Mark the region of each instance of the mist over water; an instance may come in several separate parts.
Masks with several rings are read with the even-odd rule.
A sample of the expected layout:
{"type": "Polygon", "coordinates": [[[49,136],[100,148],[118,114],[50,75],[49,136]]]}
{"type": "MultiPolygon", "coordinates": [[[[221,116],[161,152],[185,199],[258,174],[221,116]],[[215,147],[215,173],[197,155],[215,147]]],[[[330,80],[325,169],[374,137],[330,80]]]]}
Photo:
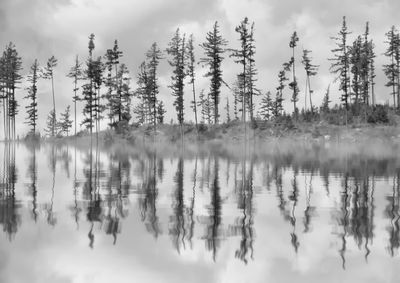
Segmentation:
{"type": "Polygon", "coordinates": [[[0,282],[287,282],[291,280],[302,282],[396,282],[396,272],[400,262],[400,164],[396,155],[397,151],[383,146],[384,152],[360,151],[348,147],[340,154],[334,148],[313,146],[306,148],[266,149],[255,154],[252,146],[242,147],[235,151],[223,149],[171,152],[159,149],[149,150],[138,149],[126,150],[79,147],[49,144],[34,145],[3,143],[0,147],[0,224],[2,231],[0,238],[0,251],[4,260],[0,260],[0,282]]]}

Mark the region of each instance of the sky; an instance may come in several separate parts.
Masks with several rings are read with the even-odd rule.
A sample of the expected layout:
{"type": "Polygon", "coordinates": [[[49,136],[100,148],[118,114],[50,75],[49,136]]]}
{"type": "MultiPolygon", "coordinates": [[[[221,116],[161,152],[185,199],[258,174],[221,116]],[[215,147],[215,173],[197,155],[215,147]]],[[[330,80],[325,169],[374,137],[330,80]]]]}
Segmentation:
{"type": "MultiPolygon", "coordinates": [[[[304,107],[305,72],[300,63],[301,52],[303,48],[312,50],[313,63],[320,65],[318,75],[311,81],[314,92],[314,104],[319,105],[327,87],[331,85],[331,96],[333,103],[338,102],[339,92],[335,77],[329,73],[331,50],[336,46],[331,38],[336,35],[341,26],[342,17],[346,15],[351,39],[364,32],[365,22],[370,21],[371,36],[376,44],[376,65],[377,69],[376,88],[377,102],[384,103],[390,100],[390,90],[384,86],[386,80],[381,67],[388,61],[383,55],[385,48],[385,34],[392,25],[399,26],[398,13],[400,2],[395,0],[355,0],[351,1],[311,0],[295,1],[279,0],[150,0],[145,1],[131,0],[0,0],[0,47],[4,47],[12,40],[23,60],[23,76],[28,75],[29,67],[36,58],[43,67],[50,56],[54,55],[59,63],[55,71],[56,108],[58,113],[62,112],[68,105],[72,105],[72,81],[66,75],[73,64],[76,55],[83,59],[87,57],[88,36],[92,33],[96,34],[94,56],[103,56],[108,48],[112,47],[116,38],[123,53],[122,62],[128,66],[132,79],[132,88],[136,88],[136,76],[140,64],[145,58],[145,54],[153,42],[157,42],[163,51],[177,28],[188,35],[193,33],[196,43],[196,57],[200,58],[203,54],[199,44],[203,42],[207,32],[211,30],[215,20],[220,24],[222,36],[229,42],[229,48],[239,48],[238,35],[234,28],[246,17],[255,22],[256,64],[258,71],[257,87],[264,93],[269,90],[274,94],[277,84],[277,75],[283,63],[288,61],[291,56],[289,42],[291,34],[296,30],[300,39],[296,53],[298,80],[300,91],[299,107],[304,107]]],[[[172,70],[164,59],[159,66],[160,99],[167,105],[166,121],[176,120],[176,115],[172,104],[173,98],[168,87],[172,70]]],[[[40,81],[38,90],[39,110],[39,129],[42,133],[47,115],[52,107],[50,81],[40,81]]],[[[27,116],[25,110],[26,102],[23,98],[26,94],[27,84],[24,80],[16,94],[21,106],[17,121],[17,131],[20,136],[28,132],[28,126],[23,122],[27,116]]],[[[233,83],[240,68],[226,53],[223,65],[223,78],[229,84],[233,83]]],[[[205,69],[197,65],[196,92],[209,89],[209,80],[203,77],[205,69]]],[[[224,107],[228,98],[231,103],[231,117],[233,98],[229,89],[223,86],[220,109],[223,121],[226,116],[224,107]]],[[[188,86],[185,93],[186,120],[193,120],[193,114],[190,108],[191,92],[188,86]]],[[[287,88],[284,95],[286,110],[291,112],[290,93],[287,88]]],[[[78,106],[78,119],[82,118],[81,105],[78,106]]]]}

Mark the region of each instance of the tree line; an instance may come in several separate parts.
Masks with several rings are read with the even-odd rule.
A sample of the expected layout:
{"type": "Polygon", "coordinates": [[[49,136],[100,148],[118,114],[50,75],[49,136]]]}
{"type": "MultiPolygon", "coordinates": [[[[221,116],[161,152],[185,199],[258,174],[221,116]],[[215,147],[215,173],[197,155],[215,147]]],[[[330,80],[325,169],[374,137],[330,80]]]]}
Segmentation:
{"type": "MultiPolygon", "coordinates": [[[[316,107],[313,101],[315,95],[312,86],[312,80],[318,73],[319,66],[313,62],[312,51],[304,48],[301,57],[297,56],[300,38],[295,30],[288,40],[291,55],[279,71],[274,95],[269,91],[264,92],[257,88],[258,73],[255,58],[256,51],[255,24],[245,17],[235,29],[239,43],[237,48],[228,48],[228,41],[222,35],[218,21],[207,34],[204,42],[197,45],[202,49],[203,54],[197,61],[195,55],[196,44],[193,34],[187,35],[177,29],[164,51],[154,42],[145,54],[145,60],[140,64],[136,78],[136,88],[132,88],[130,74],[126,64],[120,62],[123,55],[116,40],[111,48],[101,55],[95,55],[95,34],[89,36],[87,56],[83,62],[76,55],[75,62],[66,76],[72,80],[73,117],[69,105],[62,114],[57,115],[54,76],[58,61],[52,55],[42,68],[36,58],[30,67],[27,78],[28,86],[24,98],[30,101],[26,107],[26,122],[30,128],[30,134],[37,135],[38,105],[38,82],[43,79],[51,81],[53,107],[47,118],[45,131],[48,136],[69,135],[73,125],[75,136],[77,132],[77,103],[82,103],[84,119],[79,123],[91,133],[100,131],[102,121],[106,120],[109,127],[113,128],[124,127],[134,120],[138,124],[151,125],[155,133],[158,124],[164,124],[166,111],[164,103],[159,97],[159,87],[158,68],[161,60],[166,59],[172,70],[169,86],[178,123],[182,126],[185,122],[185,100],[189,98],[196,128],[201,124],[219,124],[221,120],[221,87],[227,87],[233,95],[226,98],[226,121],[240,120],[244,123],[258,119],[266,121],[275,120],[288,114],[284,111],[283,102],[288,98],[293,105],[292,117],[298,120],[299,114],[311,113],[311,116],[330,111],[329,86],[326,92],[321,107],[316,107]],[[222,63],[229,57],[241,67],[234,82],[230,84],[226,82],[223,76],[222,63]],[[299,94],[299,85],[297,77],[299,66],[299,60],[306,75],[305,85],[304,106],[301,113],[298,108],[299,94]],[[202,89],[198,95],[196,83],[196,65],[200,65],[207,70],[204,76],[209,79],[209,90],[202,89]],[[233,117],[231,117],[229,99],[233,99],[233,117]],[[255,96],[261,96],[259,106],[255,107],[255,96]],[[185,92],[186,85],[190,88],[192,93],[186,97],[185,92]],[[290,96],[284,92],[286,87],[290,90],[290,96]],[[132,99],[138,101],[133,106],[132,99]]],[[[375,45],[370,36],[370,29],[368,21],[363,33],[350,40],[350,33],[344,16],[342,26],[337,35],[332,38],[335,46],[332,52],[330,72],[335,75],[335,80],[339,82],[340,98],[340,107],[347,115],[360,116],[376,105],[375,88],[375,45]]],[[[19,111],[19,105],[15,93],[22,81],[22,60],[18,53],[14,44],[10,43],[6,47],[0,60],[0,86],[5,140],[16,139],[15,118],[19,111]]],[[[384,54],[389,62],[382,67],[387,79],[386,86],[390,88],[394,108],[400,109],[400,34],[394,25],[386,34],[386,42],[387,48],[384,54]]]]}

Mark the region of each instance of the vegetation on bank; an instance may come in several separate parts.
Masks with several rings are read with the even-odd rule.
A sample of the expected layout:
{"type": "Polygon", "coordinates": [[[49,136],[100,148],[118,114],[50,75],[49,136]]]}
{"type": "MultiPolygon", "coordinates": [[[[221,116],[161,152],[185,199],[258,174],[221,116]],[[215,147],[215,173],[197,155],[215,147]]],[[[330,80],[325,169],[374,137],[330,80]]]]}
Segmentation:
{"type": "MultiPolygon", "coordinates": [[[[386,50],[387,64],[382,66],[393,101],[392,106],[376,104],[375,85],[376,70],[375,61],[375,45],[370,36],[368,21],[362,34],[356,35],[349,31],[345,16],[337,36],[332,37],[333,45],[330,71],[339,84],[340,96],[334,99],[340,101],[339,105],[332,106],[329,87],[324,95],[314,93],[312,86],[318,74],[319,66],[313,62],[311,50],[303,49],[301,57],[297,55],[301,37],[295,30],[288,39],[288,50],[292,56],[283,60],[282,68],[278,71],[277,84],[273,91],[261,90],[257,87],[258,75],[255,58],[256,50],[255,23],[245,17],[235,29],[238,41],[233,48],[224,38],[217,21],[207,34],[204,42],[197,45],[193,35],[188,36],[177,29],[164,50],[156,43],[152,44],[138,70],[135,89],[131,85],[131,78],[127,66],[122,62],[123,54],[116,39],[113,46],[104,53],[97,54],[94,34],[89,35],[87,59],[82,63],[77,56],[67,77],[74,81],[70,101],[74,103],[73,116],[69,105],[61,115],[57,112],[54,79],[58,62],[54,56],[50,57],[43,69],[35,59],[28,76],[26,123],[31,127],[27,139],[39,139],[40,131],[37,127],[38,113],[38,82],[43,79],[51,81],[53,107],[47,117],[45,132],[46,137],[69,136],[73,126],[77,136],[77,103],[82,105],[84,118],[80,124],[91,134],[99,134],[104,127],[126,135],[139,128],[146,135],[157,137],[165,122],[165,106],[159,95],[159,64],[166,59],[171,67],[170,89],[181,138],[188,134],[188,114],[194,116],[196,139],[212,139],[214,129],[223,129],[242,123],[245,136],[248,128],[251,133],[267,130],[274,133],[300,129],[303,125],[325,123],[329,125],[346,126],[363,123],[377,124],[393,124],[400,108],[400,32],[393,26],[386,34],[386,50]],[[233,60],[238,66],[237,74],[231,83],[224,78],[222,64],[225,60],[233,60]],[[209,89],[197,92],[196,65],[205,69],[205,77],[209,79],[209,89]],[[301,110],[298,106],[300,91],[297,75],[300,71],[306,74],[304,98],[305,104],[301,110]],[[225,86],[232,93],[226,97],[225,113],[221,113],[223,105],[222,90],[225,86]],[[199,45],[203,52],[202,56],[196,61],[194,47],[199,45]],[[318,107],[314,102],[315,95],[323,95],[323,103],[318,107]],[[283,106],[285,100],[294,104],[290,114],[283,106]],[[185,109],[185,102],[189,98],[191,103],[191,110],[185,109]],[[184,93],[190,87],[190,96],[184,93]]],[[[19,103],[15,94],[22,81],[22,59],[11,42],[0,59],[0,91],[3,116],[4,140],[16,140],[15,119],[19,111],[19,103]]],[[[173,141],[175,135],[169,134],[173,141]]]]}

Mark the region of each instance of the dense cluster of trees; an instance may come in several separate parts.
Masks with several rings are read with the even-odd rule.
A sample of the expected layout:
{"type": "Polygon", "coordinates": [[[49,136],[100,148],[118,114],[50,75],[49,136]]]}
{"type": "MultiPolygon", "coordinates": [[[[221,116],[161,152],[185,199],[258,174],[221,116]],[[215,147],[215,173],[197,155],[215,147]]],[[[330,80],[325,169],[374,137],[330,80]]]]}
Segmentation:
{"type": "MultiPolygon", "coordinates": [[[[227,113],[226,120],[240,120],[244,122],[257,120],[274,120],[286,114],[283,105],[285,99],[293,103],[292,117],[298,120],[299,114],[309,112],[312,116],[329,110],[330,96],[327,90],[322,106],[317,108],[313,100],[312,78],[317,75],[319,66],[312,61],[312,50],[303,49],[301,59],[296,55],[300,38],[295,30],[288,41],[291,54],[290,59],[282,64],[282,68],[278,73],[278,83],[275,94],[265,91],[256,110],[254,101],[262,92],[257,87],[255,24],[245,17],[235,29],[238,36],[238,48],[227,48],[228,43],[222,35],[217,21],[207,34],[204,42],[198,45],[204,53],[197,62],[194,54],[196,43],[192,34],[188,36],[177,29],[165,50],[160,49],[157,43],[153,43],[145,56],[145,60],[139,67],[135,89],[131,87],[131,79],[127,66],[120,61],[123,56],[116,39],[112,48],[106,50],[105,54],[95,55],[95,34],[89,35],[88,55],[83,63],[77,57],[67,76],[73,80],[73,120],[69,107],[63,115],[57,115],[54,76],[58,62],[54,55],[50,57],[44,67],[40,67],[38,60],[34,60],[27,78],[29,86],[25,97],[28,101],[26,122],[29,126],[32,134],[37,135],[38,105],[37,101],[38,83],[41,79],[51,80],[52,98],[53,108],[48,115],[45,132],[51,137],[69,133],[73,125],[77,134],[77,103],[82,103],[84,119],[80,122],[90,133],[100,131],[100,121],[108,119],[108,126],[116,128],[133,122],[151,125],[156,132],[156,124],[164,123],[166,110],[164,103],[159,97],[159,89],[158,68],[161,60],[167,59],[172,71],[170,87],[178,123],[183,126],[188,109],[184,107],[185,99],[189,99],[197,129],[198,123],[217,124],[221,122],[221,88],[226,86],[233,93],[233,115],[231,119],[229,96],[224,107],[227,113]],[[228,55],[241,67],[234,82],[230,84],[223,79],[222,63],[228,55]],[[197,98],[195,68],[199,64],[206,69],[205,75],[210,81],[208,90],[203,89],[197,98]],[[300,60],[305,72],[304,108],[301,112],[298,108],[299,95],[298,66],[300,60]],[[185,95],[185,86],[190,86],[192,93],[189,97],[185,95]],[[285,93],[286,86],[291,91],[290,96],[285,93]]],[[[364,33],[351,40],[345,17],[343,17],[342,27],[336,36],[332,38],[335,44],[332,54],[330,71],[335,75],[341,92],[339,108],[355,116],[365,116],[367,110],[376,105],[375,90],[375,54],[373,41],[370,37],[369,23],[366,24],[364,33]]],[[[4,136],[6,140],[15,139],[15,118],[19,111],[19,105],[15,92],[23,78],[21,74],[22,60],[14,46],[11,42],[6,48],[0,60],[0,85],[4,127],[4,136]]],[[[400,108],[400,32],[393,26],[386,34],[387,51],[383,54],[388,58],[388,63],[382,67],[387,79],[386,87],[390,87],[394,108],[400,108]]]]}

